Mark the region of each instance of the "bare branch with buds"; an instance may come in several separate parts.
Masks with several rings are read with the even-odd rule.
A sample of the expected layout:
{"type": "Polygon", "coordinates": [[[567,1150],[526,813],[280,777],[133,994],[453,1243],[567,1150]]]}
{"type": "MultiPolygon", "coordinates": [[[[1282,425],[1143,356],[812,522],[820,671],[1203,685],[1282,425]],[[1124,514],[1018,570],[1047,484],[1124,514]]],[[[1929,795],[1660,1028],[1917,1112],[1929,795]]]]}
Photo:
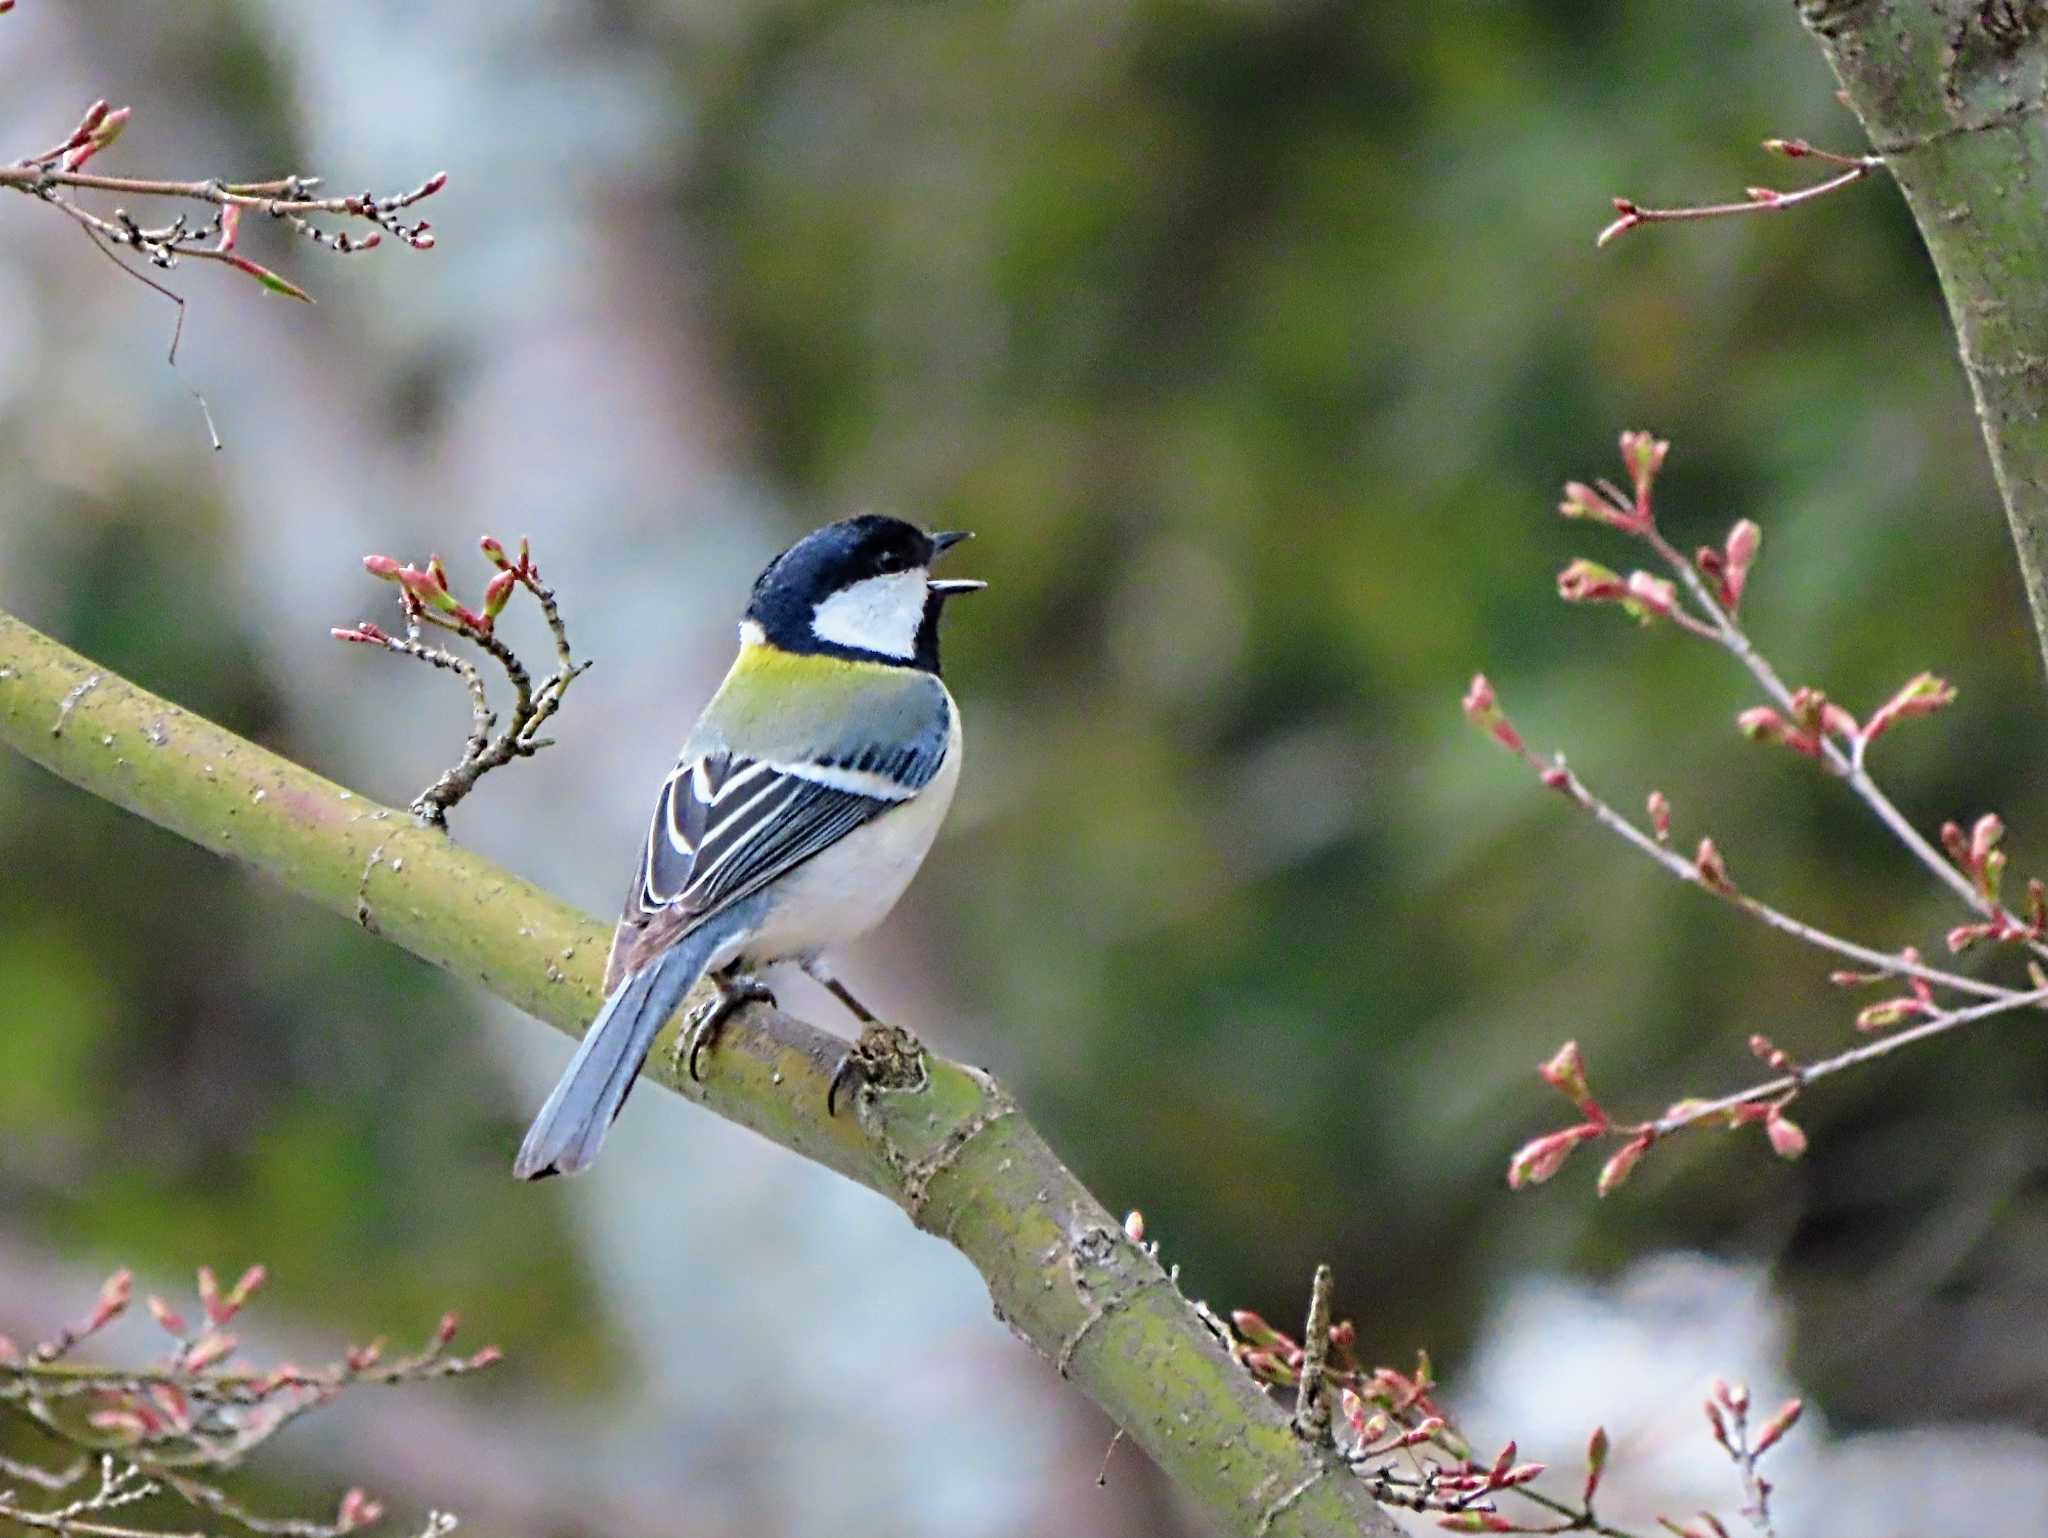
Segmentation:
{"type": "Polygon", "coordinates": [[[525,539],[520,542],[517,561],[510,559],[498,539],[487,535],[479,542],[484,555],[497,569],[474,609],[456,599],[438,555],[422,570],[379,554],[363,558],[366,571],[398,586],[406,634],[395,637],[369,621],[330,631],[337,640],[376,647],[457,674],[471,693],[472,730],[460,759],[415,798],[410,808],[426,825],[446,829],[448,812],[488,772],[553,744],[537,733],[556,712],[569,685],[592,665],[576,661],[554,592],[541,579],[525,539]],[[519,587],[531,593],[541,609],[555,645],[557,668],[537,684],[528,668],[496,631],[496,622],[519,587]],[[481,673],[473,662],[423,639],[422,625],[446,630],[476,645],[502,668],[515,696],[505,725],[500,730],[481,673]]]}
{"type": "Polygon", "coordinates": [[[1780,211],[1811,202],[1858,181],[1886,165],[1882,155],[1846,156],[1822,150],[1801,139],[1771,139],[1763,141],[1764,150],[1792,159],[1810,158],[1842,168],[1837,174],[1810,186],[1789,191],[1760,186],[1745,188],[1745,202],[1649,209],[1625,197],[1613,199],[1617,217],[1599,232],[1595,244],[1602,247],[1631,230],[1645,224],[1719,218],[1780,211]]]}
{"type": "MultiPolygon", "coordinates": [[[[1350,1320],[1330,1321],[1331,1271],[1326,1264],[1317,1268],[1311,1296],[1308,1331],[1300,1342],[1251,1310],[1235,1310],[1223,1331],[1234,1358],[1268,1390],[1293,1391],[1301,1405],[1311,1392],[1333,1395],[1337,1414],[1318,1425],[1297,1409],[1295,1431],[1312,1442],[1322,1439],[1383,1505],[1434,1515],[1441,1530],[1463,1533],[1542,1534],[1587,1533],[1603,1538],[1642,1538],[1599,1517],[1595,1503],[1609,1466],[1611,1443],[1605,1428],[1595,1428],[1588,1441],[1582,1474],[1564,1494],[1543,1483],[1546,1465],[1519,1460],[1517,1442],[1510,1440],[1489,1458],[1477,1457],[1442,1402],[1427,1353],[1419,1355],[1413,1371],[1363,1366],[1357,1351],[1358,1332],[1350,1320]]],[[[1706,1402],[1712,1434],[1737,1467],[1743,1484],[1743,1514],[1769,1535],[1771,1485],[1758,1471],[1759,1462],[1800,1419],[1801,1401],[1790,1401],[1751,1435],[1746,1391],[1716,1381],[1706,1402]]],[[[1569,1048],[1545,1070],[1559,1088],[1591,1104],[1574,1050],[1569,1048]]],[[[1700,1513],[1704,1527],[1658,1519],[1664,1530],[1701,1538],[1726,1533],[1712,1513],[1700,1513]]]]}
{"type": "MultiPolygon", "coordinates": [[[[1902,846],[1970,908],[1976,920],[1947,931],[1947,949],[1957,953],[1983,942],[2018,946],[2048,958],[2048,884],[2029,880],[2024,915],[2004,904],[2003,822],[1987,812],[1966,833],[1957,822],[1943,825],[1939,850],[1913,827],[1872,777],[1865,762],[1871,745],[1900,721],[1933,714],[1954,700],[1954,687],[1929,672],[1914,677],[1862,722],[1815,687],[1788,688],[1736,618],[1761,546],[1761,530],[1747,519],[1736,523],[1720,547],[1703,547],[1688,561],[1658,528],[1653,490],[1670,445],[1644,432],[1627,432],[1619,441],[1630,484],[1568,482],[1559,510],[1566,517],[1600,524],[1646,544],[1671,573],[1670,581],[1638,572],[1625,580],[1585,559],[1568,564],[1558,582],[1567,601],[1616,604],[1645,624],[1666,620],[1734,655],[1772,702],[1739,712],[1736,728],[1753,740],[1792,750],[1844,781],[1902,846]]],[[[1577,1046],[1569,1042],[1542,1070],[1543,1077],[1577,1106],[1583,1120],[1529,1141],[1510,1159],[1508,1182],[1515,1187],[1547,1181],[1582,1144],[1611,1138],[1622,1144],[1602,1167],[1597,1188],[1603,1196],[1623,1183],[1657,1140],[1693,1125],[1759,1126],[1780,1157],[1799,1158],[1808,1140],[1785,1110],[1807,1085],[1982,1019],[2048,1005],[2048,974],[2030,962],[2031,989],[2005,985],[1930,966],[1912,945],[1889,951],[1833,934],[1788,915],[1742,890],[1715,839],[1701,837],[1690,859],[1672,845],[1672,802],[1659,790],[1647,798],[1647,831],[1590,790],[1559,755],[1545,760],[1529,747],[1484,674],[1475,677],[1462,702],[1467,720],[1528,766],[1541,782],[1670,873],[1787,935],[1860,964],[1829,975],[1838,986],[1902,979],[1908,990],[1866,1007],[1854,1018],[1858,1032],[1901,1031],[1803,1066],[1760,1035],[1750,1045],[1777,1077],[1716,1099],[1682,1099],[1657,1118],[1616,1122],[1591,1098],[1577,1046]]]]}
{"type": "MultiPolygon", "coordinates": [[[[428,221],[400,215],[445,188],[447,173],[437,173],[410,190],[393,194],[319,195],[320,178],[294,175],[252,182],[111,177],[85,168],[120,138],[131,120],[132,108],[92,102],[69,135],[44,150],[0,166],[0,186],[38,199],[73,220],[101,253],[128,274],[178,306],[167,362],[175,369],[184,316],[185,297],[121,260],[117,251],[132,250],[154,268],[167,271],[187,260],[216,263],[246,275],[270,293],[313,304],[308,291],[237,249],[244,214],[262,214],[315,245],[343,255],[375,249],[386,234],[416,250],[430,250],[437,240],[428,221]],[[147,224],[118,204],[105,214],[93,212],[77,200],[81,191],[190,202],[211,213],[179,212],[164,223],[147,224]]],[[[215,449],[222,447],[203,398],[196,391],[215,449]]]]}
{"type": "MultiPolygon", "coordinates": [[[[0,1525],[102,1538],[156,1538],[153,1530],[109,1523],[108,1513],[163,1495],[255,1534],[292,1538],[337,1538],[378,1521],[385,1508],[358,1487],[347,1490],[329,1519],[279,1518],[254,1513],[213,1481],[296,1420],[358,1385],[419,1382],[480,1372],[501,1358],[496,1347],[455,1354],[458,1316],[446,1313],[422,1349],[388,1356],[381,1341],[350,1349],[333,1364],[311,1370],[284,1363],[265,1370],[240,1363],[232,1322],[266,1281],[266,1268],[253,1266],[225,1291],[209,1267],[198,1270],[196,1313],[189,1314],[152,1295],[146,1309],[170,1343],[158,1361],[136,1369],[73,1361],[74,1352],[129,1312],[135,1296],[131,1272],[114,1272],[83,1319],[26,1348],[0,1336],[0,1422],[18,1417],[76,1456],[58,1469],[11,1461],[0,1468],[0,1525]],[[4,1484],[16,1480],[58,1500],[35,1504],[4,1484]]],[[[426,1519],[421,1538],[441,1538],[455,1528],[455,1518],[435,1512],[426,1519]]]]}

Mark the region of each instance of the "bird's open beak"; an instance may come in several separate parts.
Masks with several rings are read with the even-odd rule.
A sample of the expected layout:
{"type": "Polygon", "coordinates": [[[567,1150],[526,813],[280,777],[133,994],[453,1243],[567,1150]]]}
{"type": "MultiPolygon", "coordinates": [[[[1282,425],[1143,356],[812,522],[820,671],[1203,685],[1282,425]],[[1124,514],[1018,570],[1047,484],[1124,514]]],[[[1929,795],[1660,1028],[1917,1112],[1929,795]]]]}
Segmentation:
{"type": "MultiPolygon", "coordinates": [[[[987,586],[986,582],[973,579],[937,579],[928,581],[928,590],[943,597],[981,590],[987,586]]],[[[948,531],[929,535],[934,558],[949,548],[972,537],[971,531],[948,531]]]]}

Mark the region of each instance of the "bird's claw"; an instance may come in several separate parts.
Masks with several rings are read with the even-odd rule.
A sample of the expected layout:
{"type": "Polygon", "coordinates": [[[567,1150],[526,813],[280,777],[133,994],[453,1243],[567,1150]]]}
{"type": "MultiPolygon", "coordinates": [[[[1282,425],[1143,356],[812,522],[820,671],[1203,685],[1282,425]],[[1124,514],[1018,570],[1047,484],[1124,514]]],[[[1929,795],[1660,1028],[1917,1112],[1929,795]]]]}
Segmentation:
{"type": "Polygon", "coordinates": [[[700,1063],[702,1053],[713,1044],[719,1031],[734,1012],[749,1003],[761,1002],[776,1008],[777,998],[768,986],[752,975],[730,978],[713,978],[716,995],[693,1012],[678,1040],[675,1057],[693,1082],[702,1082],[700,1063]]]}

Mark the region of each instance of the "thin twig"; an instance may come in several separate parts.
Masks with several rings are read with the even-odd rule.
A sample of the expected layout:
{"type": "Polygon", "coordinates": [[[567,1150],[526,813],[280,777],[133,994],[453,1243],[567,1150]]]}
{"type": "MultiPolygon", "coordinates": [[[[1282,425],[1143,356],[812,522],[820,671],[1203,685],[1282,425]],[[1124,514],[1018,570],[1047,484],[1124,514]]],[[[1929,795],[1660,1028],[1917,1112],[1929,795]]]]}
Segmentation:
{"type": "Polygon", "coordinates": [[[1989,999],[2010,1000],[2022,996],[2021,991],[1930,966],[1898,954],[1884,952],[1814,927],[1732,886],[1717,885],[1704,878],[1697,863],[1661,843],[1599,797],[1566,764],[1562,756],[1546,761],[1518,741],[1515,751],[1551,787],[1675,877],[1734,906],[1772,928],[1815,947],[1832,952],[1889,975],[1905,976],[1989,999]]]}
{"type": "Polygon", "coordinates": [[[1326,1262],[1316,1266],[1303,1341],[1303,1354],[1294,1420],[1295,1431],[1315,1447],[1331,1444],[1332,1411],[1324,1378],[1330,1346],[1331,1308],[1334,1279],[1333,1268],[1326,1262]]]}
{"type": "Polygon", "coordinates": [[[1800,141],[1768,140],[1765,146],[1796,158],[1810,156],[1847,168],[1820,183],[1788,192],[1764,187],[1748,188],[1746,201],[1667,208],[1645,208],[1628,198],[1618,197],[1612,201],[1618,217],[1599,232],[1595,246],[1603,247],[1622,234],[1644,224],[1718,218],[1781,211],[1816,200],[1860,180],[1886,164],[1880,155],[1842,156],[1817,149],[1800,141]]]}
{"type": "Polygon", "coordinates": [[[1918,1024],[1738,1092],[1711,1101],[1683,1103],[1659,1119],[1632,1127],[1615,1126],[1615,1135],[1634,1136],[1645,1132],[1661,1137],[1689,1125],[1793,1091],[1797,1091],[1818,1080],[1983,1019],[2029,1007],[2048,1007],[2048,988],[2042,988],[1936,1015],[1918,1024]]]}

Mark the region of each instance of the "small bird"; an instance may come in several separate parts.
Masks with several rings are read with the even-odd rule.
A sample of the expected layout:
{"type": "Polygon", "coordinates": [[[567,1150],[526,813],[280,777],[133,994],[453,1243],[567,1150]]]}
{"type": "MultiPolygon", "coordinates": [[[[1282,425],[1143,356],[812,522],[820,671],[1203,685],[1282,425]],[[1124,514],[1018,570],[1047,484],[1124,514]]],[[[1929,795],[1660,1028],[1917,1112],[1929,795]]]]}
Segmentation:
{"type": "Polygon", "coordinates": [[[582,1170],[593,1162],[663,1023],[702,977],[710,977],[718,997],[689,1024],[680,1052],[692,1072],[726,1016],[742,1002],[772,997],[752,974],[772,962],[795,959],[865,1022],[874,1018],[825,967],[821,953],[876,926],[892,909],[925,858],[955,792],[963,740],[957,707],[939,676],[938,628],[946,599],[986,584],[929,575],[934,558],[969,535],[926,532],[903,520],[871,514],[829,524],[782,553],[757,579],[740,628],[740,652],[661,787],[607,963],[605,1002],[523,1141],[513,1171],[522,1180],[582,1170]]]}

